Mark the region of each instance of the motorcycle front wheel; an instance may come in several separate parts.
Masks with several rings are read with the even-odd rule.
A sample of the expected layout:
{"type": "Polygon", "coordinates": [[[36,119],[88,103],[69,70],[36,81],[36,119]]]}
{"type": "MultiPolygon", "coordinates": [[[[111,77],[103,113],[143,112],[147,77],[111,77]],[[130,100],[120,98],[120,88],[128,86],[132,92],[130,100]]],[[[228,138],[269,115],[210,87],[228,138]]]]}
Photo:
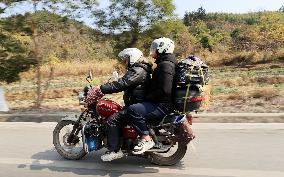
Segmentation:
{"type": "Polygon", "coordinates": [[[84,157],[87,153],[84,148],[83,143],[81,131],[78,131],[78,134],[76,135],[71,143],[67,140],[71,133],[73,129],[73,127],[76,122],[71,120],[65,120],[58,123],[53,132],[53,143],[55,148],[60,155],[66,159],[71,160],[78,160],[84,157]]]}
{"type": "Polygon", "coordinates": [[[169,151],[165,153],[151,152],[150,155],[151,163],[152,163],[156,165],[165,166],[171,166],[177,164],[185,155],[187,150],[187,146],[186,144],[177,142],[174,146],[173,145],[169,151]]]}

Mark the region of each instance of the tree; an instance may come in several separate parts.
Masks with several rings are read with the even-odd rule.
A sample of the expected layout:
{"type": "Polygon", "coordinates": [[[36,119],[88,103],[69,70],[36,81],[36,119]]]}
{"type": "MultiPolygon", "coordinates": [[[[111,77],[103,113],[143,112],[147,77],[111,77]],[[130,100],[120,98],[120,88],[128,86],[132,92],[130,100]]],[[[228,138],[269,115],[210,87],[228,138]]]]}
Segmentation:
{"type": "MultiPolygon", "coordinates": [[[[7,11],[12,10],[12,12],[14,8],[20,8],[23,3],[28,4],[32,6],[31,12],[35,13],[41,10],[47,10],[67,17],[74,18],[79,18],[91,11],[94,11],[94,6],[98,5],[96,0],[83,0],[79,1],[77,0],[73,1],[63,0],[13,0],[15,1],[7,0],[0,1],[0,2],[0,3],[4,4],[4,8],[1,8],[1,12],[5,13],[7,11]]],[[[36,60],[36,70],[37,96],[35,104],[35,108],[39,108],[43,99],[44,95],[42,88],[42,83],[41,68],[42,62],[43,64],[42,56],[40,56],[40,50],[39,46],[38,37],[40,34],[37,23],[40,22],[41,18],[37,18],[37,16],[33,16],[27,23],[29,27],[31,33],[30,34],[32,41],[33,47],[32,52],[33,50],[33,55],[36,60]]]]}
{"type": "MultiPolygon", "coordinates": [[[[0,42],[1,40],[0,47],[0,67],[1,71],[0,76],[0,80],[5,82],[10,83],[20,80],[19,73],[26,71],[33,65],[37,64],[36,60],[33,53],[28,51],[26,46],[25,46],[18,40],[11,35],[12,32],[21,32],[27,34],[31,32],[29,28],[25,25],[23,18],[17,18],[19,19],[8,20],[4,19],[0,21],[0,42]]],[[[5,12],[6,8],[8,8],[7,4],[9,4],[15,1],[0,1],[3,3],[7,3],[4,7],[1,12],[5,12]]]]}
{"type": "Polygon", "coordinates": [[[141,34],[148,29],[154,24],[162,20],[168,19],[172,17],[175,9],[172,0],[111,0],[110,6],[106,9],[99,12],[100,13],[95,13],[96,16],[100,15],[100,20],[98,20],[96,24],[103,30],[113,33],[116,41],[115,46],[115,51],[116,53],[126,47],[133,47],[137,46],[138,41],[142,38],[141,34]]]}
{"type": "Polygon", "coordinates": [[[279,10],[279,12],[284,12],[284,6],[283,4],[279,10]]]}
{"type": "MultiPolygon", "coordinates": [[[[19,73],[29,70],[31,66],[36,65],[37,61],[33,56],[33,54],[27,50],[27,48],[19,41],[10,34],[11,30],[13,30],[22,28],[21,31],[27,31],[23,27],[21,21],[19,21],[16,27],[13,22],[8,20],[0,20],[0,75],[0,82],[11,83],[20,80],[19,73]]],[[[8,111],[8,107],[6,104],[3,91],[0,86],[0,111],[8,111]]]]}
{"type": "Polygon", "coordinates": [[[4,28],[3,24],[7,23],[7,21],[1,21],[2,25],[1,25],[0,38],[1,43],[0,44],[0,71],[1,69],[0,76],[0,81],[5,81],[3,82],[11,83],[20,80],[19,73],[26,71],[33,65],[37,64],[37,60],[34,58],[33,54],[28,52],[25,46],[23,46],[20,42],[8,35],[9,31],[4,28]]]}
{"type": "Polygon", "coordinates": [[[210,52],[212,52],[215,44],[216,44],[210,30],[207,26],[205,22],[200,20],[194,22],[194,24],[189,28],[192,33],[202,46],[203,48],[207,48],[210,52]]]}
{"type": "Polygon", "coordinates": [[[198,21],[199,20],[205,20],[206,18],[206,11],[201,5],[201,7],[197,9],[197,11],[190,12],[186,12],[183,18],[183,21],[186,26],[190,26],[194,24],[193,23],[198,21]]]}
{"type": "Polygon", "coordinates": [[[175,43],[175,54],[178,56],[185,57],[191,52],[192,48],[192,44],[196,43],[195,42],[194,37],[189,33],[187,28],[183,23],[181,20],[175,19],[171,19],[169,20],[165,20],[155,24],[151,26],[151,28],[147,30],[143,33],[143,37],[144,38],[139,41],[137,46],[142,49],[144,49],[144,53],[149,53],[149,47],[154,38],[155,39],[161,37],[167,37],[172,39],[175,43]]]}

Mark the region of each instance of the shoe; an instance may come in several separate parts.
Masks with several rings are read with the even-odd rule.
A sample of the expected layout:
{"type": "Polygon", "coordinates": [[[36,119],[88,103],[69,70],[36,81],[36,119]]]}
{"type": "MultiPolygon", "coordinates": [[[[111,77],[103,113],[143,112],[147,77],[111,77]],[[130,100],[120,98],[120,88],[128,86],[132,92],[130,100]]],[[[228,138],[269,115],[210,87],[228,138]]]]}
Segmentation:
{"type": "Polygon", "coordinates": [[[143,140],[140,141],[137,146],[134,147],[134,149],[132,153],[135,154],[141,154],[154,147],[155,145],[154,141],[152,139],[148,141],[147,141],[143,139],[143,140]]]}
{"type": "Polygon", "coordinates": [[[105,162],[107,162],[117,159],[122,158],[124,155],[122,151],[115,152],[113,151],[108,151],[103,155],[101,156],[101,160],[105,162]]]}

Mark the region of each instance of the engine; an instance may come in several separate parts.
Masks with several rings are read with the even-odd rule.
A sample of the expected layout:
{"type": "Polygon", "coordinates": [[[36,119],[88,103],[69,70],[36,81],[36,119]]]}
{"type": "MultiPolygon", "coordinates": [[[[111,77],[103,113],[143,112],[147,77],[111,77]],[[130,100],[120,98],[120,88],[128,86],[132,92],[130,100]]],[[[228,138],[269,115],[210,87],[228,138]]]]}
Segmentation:
{"type": "Polygon", "coordinates": [[[99,100],[96,106],[96,110],[97,114],[104,118],[106,118],[112,115],[117,112],[119,112],[122,108],[119,104],[113,101],[109,100],[99,100]]]}
{"type": "Polygon", "coordinates": [[[97,150],[101,145],[99,139],[100,133],[99,126],[97,124],[90,122],[89,122],[85,124],[82,130],[82,134],[84,138],[83,137],[85,144],[85,148],[87,152],[92,152],[90,151],[97,150]]]}

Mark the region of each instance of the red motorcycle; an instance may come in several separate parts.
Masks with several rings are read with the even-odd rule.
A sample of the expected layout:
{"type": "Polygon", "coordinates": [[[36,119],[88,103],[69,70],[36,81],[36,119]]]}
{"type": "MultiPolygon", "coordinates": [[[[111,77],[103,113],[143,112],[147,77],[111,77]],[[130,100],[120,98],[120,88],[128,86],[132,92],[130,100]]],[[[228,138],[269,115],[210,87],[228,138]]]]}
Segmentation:
{"type": "MultiPolygon", "coordinates": [[[[53,132],[53,143],[58,153],[63,157],[70,160],[77,160],[82,158],[88,153],[99,150],[107,146],[106,123],[109,117],[113,114],[121,110],[122,106],[109,99],[100,99],[95,104],[90,107],[86,105],[85,101],[88,89],[85,88],[84,91],[79,94],[80,105],[84,105],[84,108],[80,108],[82,112],[78,118],[68,117],[63,118],[56,126],[53,132]]],[[[132,154],[133,147],[138,144],[139,137],[134,128],[128,125],[122,126],[121,148],[125,155],[141,157],[150,159],[152,163],[159,165],[173,165],[177,163],[185,156],[187,149],[187,145],[194,137],[191,127],[192,121],[192,116],[188,113],[183,113],[176,111],[166,116],[159,120],[148,123],[150,135],[153,139],[155,143],[155,147],[140,155],[136,155],[132,154]]],[[[90,74],[86,79],[90,84],[89,88],[92,87],[92,74],[90,74]]],[[[188,101],[201,97],[199,95],[192,97],[188,97],[188,101]]]]}

